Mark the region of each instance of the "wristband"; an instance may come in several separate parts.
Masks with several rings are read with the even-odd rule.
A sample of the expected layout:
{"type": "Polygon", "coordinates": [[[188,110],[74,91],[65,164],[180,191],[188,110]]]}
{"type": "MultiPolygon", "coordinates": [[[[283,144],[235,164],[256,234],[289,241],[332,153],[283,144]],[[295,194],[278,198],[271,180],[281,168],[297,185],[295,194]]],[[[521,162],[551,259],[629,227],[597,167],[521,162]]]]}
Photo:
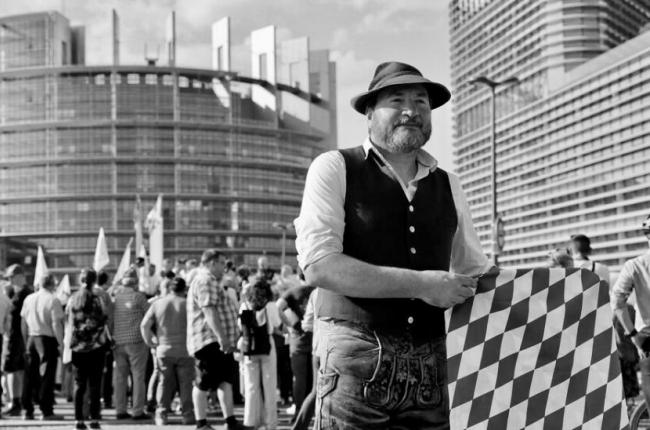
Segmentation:
{"type": "Polygon", "coordinates": [[[631,338],[637,335],[638,333],[638,331],[634,328],[632,331],[626,334],[625,335],[626,338],[631,338]]]}

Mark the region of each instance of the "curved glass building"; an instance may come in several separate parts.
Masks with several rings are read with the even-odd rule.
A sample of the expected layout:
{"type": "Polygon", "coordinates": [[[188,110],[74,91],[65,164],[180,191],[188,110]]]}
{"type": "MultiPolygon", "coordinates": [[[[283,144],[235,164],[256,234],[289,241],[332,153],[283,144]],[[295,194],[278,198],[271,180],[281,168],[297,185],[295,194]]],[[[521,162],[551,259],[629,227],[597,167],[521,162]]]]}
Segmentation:
{"type": "MultiPolygon", "coordinates": [[[[98,228],[104,227],[113,268],[133,234],[136,194],[142,198],[144,217],[160,193],[163,197],[165,258],[199,257],[203,249],[216,246],[239,262],[253,263],[258,256],[266,253],[277,268],[282,252],[282,229],[298,214],[307,166],[317,154],[336,147],[334,68],[326,51],[309,52],[307,38],[284,42],[284,58],[275,53],[275,30],[272,26],[252,33],[273,39],[270,47],[256,46],[251,77],[229,71],[229,20],[222,20],[213,27],[215,71],[175,67],[171,50],[168,65],[123,66],[116,51],[111,66],[84,66],[83,61],[83,28],[71,28],[66,18],[55,12],[0,18],[0,225],[2,236],[25,238],[44,245],[50,267],[62,274],[92,263],[98,228]]],[[[292,239],[287,241],[287,256],[296,255],[292,239]]],[[[174,27],[169,48],[175,46],[174,27]]]]}
{"type": "Polygon", "coordinates": [[[647,249],[647,241],[638,228],[650,211],[650,156],[648,110],[650,106],[650,3],[642,0],[449,0],[450,30],[455,132],[454,152],[457,169],[473,213],[477,231],[486,251],[492,248],[491,202],[490,90],[470,84],[473,79],[483,75],[498,82],[517,76],[519,84],[500,86],[496,91],[496,196],[498,211],[505,224],[505,247],[499,259],[504,267],[537,267],[546,264],[549,249],[567,246],[571,235],[581,233],[591,236],[595,259],[609,266],[615,274],[625,261],[647,249]]]}

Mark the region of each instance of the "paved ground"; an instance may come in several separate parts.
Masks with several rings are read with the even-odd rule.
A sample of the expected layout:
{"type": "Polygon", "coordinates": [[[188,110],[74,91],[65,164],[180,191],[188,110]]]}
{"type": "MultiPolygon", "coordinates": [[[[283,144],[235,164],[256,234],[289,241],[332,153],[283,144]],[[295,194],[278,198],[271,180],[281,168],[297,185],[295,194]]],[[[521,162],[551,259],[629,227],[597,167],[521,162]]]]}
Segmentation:
{"type": "MultiPolygon", "coordinates": [[[[50,430],[74,429],[74,413],[72,404],[65,402],[65,399],[57,398],[57,404],[55,408],[55,413],[64,415],[65,421],[48,422],[40,421],[40,414],[36,411],[36,420],[27,422],[11,417],[3,417],[0,421],[0,429],[9,429],[16,430],[20,429],[29,430],[50,430]]],[[[102,410],[103,419],[102,424],[102,429],[126,429],[149,430],[159,429],[160,427],[155,426],[152,419],[150,422],[120,421],[115,421],[115,409],[102,410]]],[[[164,427],[167,430],[192,430],[196,426],[187,426],[181,424],[181,417],[178,415],[173,415],[169,417],[169,425],[164,427]]],[[[290,429],[290,416],[285,413],[284,408],[279,408],[279,423],[278,430],[286,430],[290,429]]],[[[221,430],[223,423],[220,413],[209,413],[209,423],[217,430],[221,430]]],[[[243,413],[243,407],[236,407],[236,413],[241,421],[243,413]]]]}

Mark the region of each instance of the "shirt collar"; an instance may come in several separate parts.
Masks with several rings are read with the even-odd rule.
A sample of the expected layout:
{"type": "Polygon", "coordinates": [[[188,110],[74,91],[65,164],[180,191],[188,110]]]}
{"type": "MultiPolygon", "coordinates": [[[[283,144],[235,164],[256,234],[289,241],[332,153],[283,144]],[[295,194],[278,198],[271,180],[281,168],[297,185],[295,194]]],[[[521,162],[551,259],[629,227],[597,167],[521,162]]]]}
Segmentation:
{"type": "MultiPolygon", "coordinates": [[[[416,155],[416,162],[421,165],[433,172],[437,167],[438,162],[435,158],[423,149],[419,149],[416,155]]],[[[387,162],[379,150],[374,146],[369,137],[364,140],[363,144],[363,148],[365,155],[366,159],[367,159],[371,151],[377,156],[382,163],[386,164],[387,162]]]]}

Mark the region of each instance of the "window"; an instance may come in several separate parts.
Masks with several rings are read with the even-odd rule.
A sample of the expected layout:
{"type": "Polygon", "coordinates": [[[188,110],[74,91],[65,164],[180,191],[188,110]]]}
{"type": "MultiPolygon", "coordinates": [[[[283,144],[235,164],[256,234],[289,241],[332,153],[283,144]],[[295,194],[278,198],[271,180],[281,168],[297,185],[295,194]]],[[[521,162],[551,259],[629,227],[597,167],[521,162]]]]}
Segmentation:
{"type": "Polygon", "coordinates": [[[267,55],[268,54],[264,53],[259,55],[258,59],[259,63],[259,78],[265,80],[266,80],[268,76],[267,69],[267,55]]]}

